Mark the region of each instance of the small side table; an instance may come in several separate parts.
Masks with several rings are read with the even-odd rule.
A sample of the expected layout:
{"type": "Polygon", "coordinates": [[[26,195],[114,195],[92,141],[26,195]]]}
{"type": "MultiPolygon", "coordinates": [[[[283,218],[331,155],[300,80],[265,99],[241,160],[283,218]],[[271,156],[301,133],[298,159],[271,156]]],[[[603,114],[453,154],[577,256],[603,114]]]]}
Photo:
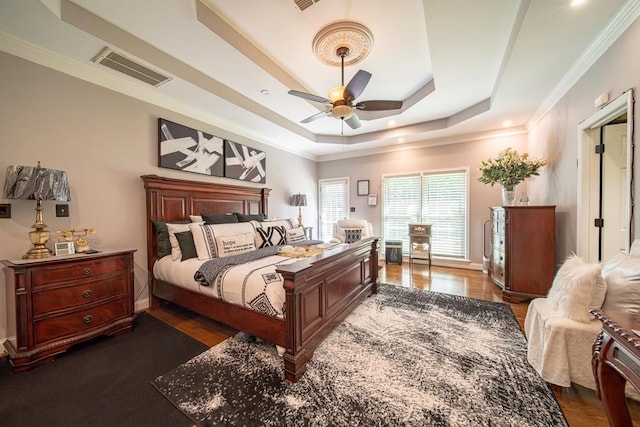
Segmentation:
{"type": "Polygon", "coordinates": [[[640,338],[632,330],[640,330],[640,324],[636,314],[620,313],[614,312],[606,313],[601,310],[592,310],[590,311],[603,325],[603,329],[596,339],[593,345],[592,366],[596,384],[596,394],[601,399],[608,419],[609,425],[617,427],[633,425],[627,406],[625,394],[625,385],[628,380],[636,390],[640,391],[640,338]]]}
{"type": "Polygon", "coordinates": [[[312,240],[312,233],[313,227],[309,227],[311,226],[307,227],[303,227],[305,235],[305,238],[308,240],[312,240]]]}
{"type": "Polygon", "coordinates": [[[414,259],[421,259],[428,261],[429,270],[431,267],[431,224],[409,224],[409,261],[411,265],[414,259]]]}

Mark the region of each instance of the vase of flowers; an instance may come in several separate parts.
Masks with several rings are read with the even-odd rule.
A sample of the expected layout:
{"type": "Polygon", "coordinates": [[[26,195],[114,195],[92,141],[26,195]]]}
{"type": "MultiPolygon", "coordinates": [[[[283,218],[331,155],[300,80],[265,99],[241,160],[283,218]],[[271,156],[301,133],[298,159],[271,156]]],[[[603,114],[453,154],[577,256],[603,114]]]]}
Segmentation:
{"type": "Polygon", "coordinates": [[[477,180],[481,182],[489,185],[502,184],[503,205],[509,206],[514,204],[516,186],[523,181],[539,175],[539,169],[548,163],[542,159],[530,159],[527,153],[520,154],[511,148],[508,148],[498,154],[496,158],[481,162],[479,169],[482,175],[477,180]]]}

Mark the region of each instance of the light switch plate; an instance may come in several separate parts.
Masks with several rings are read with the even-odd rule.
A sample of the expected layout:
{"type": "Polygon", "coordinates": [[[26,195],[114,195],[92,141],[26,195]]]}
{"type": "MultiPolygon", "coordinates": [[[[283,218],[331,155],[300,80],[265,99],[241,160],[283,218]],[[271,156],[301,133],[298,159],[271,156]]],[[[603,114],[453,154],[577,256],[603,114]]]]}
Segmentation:
{"type": "Polygon", "coordinates": [[[69,205],[67,204],[57,204],[56,207],[56,217],[68,217],[69,215],[69,205]]]}

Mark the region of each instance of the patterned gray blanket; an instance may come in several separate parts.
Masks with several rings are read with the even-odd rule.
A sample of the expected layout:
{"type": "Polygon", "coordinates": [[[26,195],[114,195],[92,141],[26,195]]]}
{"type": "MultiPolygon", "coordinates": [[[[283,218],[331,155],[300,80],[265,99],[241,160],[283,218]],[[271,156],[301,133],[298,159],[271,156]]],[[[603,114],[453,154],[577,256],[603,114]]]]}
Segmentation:
{"type": "MultiPolygon", "coordinates": [[[[202,286],[210,286],[214,281],[218,274],[223,271],[229,266],[242,264],[262,258],[277,254],[279,246],[268,246],[270,247],[261,248],[243,254],[219,258],[213,258],[203,263],[194,275],[194,279],[202,286]]],[[[324,243],[322,241],[316,240],[307,240],[292,244],[291,246],[305,246],[324,243]]]]}

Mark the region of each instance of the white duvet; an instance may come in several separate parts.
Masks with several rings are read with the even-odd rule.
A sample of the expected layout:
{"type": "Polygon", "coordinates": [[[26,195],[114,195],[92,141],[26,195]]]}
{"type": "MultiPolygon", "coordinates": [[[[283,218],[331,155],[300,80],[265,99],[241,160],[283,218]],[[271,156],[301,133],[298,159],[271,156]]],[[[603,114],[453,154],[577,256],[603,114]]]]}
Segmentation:
{"type": "Polygon", "coordinates": [[[275,271],[277,266],[295,263],[297,259],[273,255],[242,264],[230,266],[221,271],[211,286],[202,286],[193,278],[196,272],[205,261],[195,258],[183,261],[173,261],[169,255],[155,262],[153,269],[154,277],[192,291],[197,292],[213,297],[275,317],[284,318],[285,308],[285,295],[282,276],[275,271]]]}

